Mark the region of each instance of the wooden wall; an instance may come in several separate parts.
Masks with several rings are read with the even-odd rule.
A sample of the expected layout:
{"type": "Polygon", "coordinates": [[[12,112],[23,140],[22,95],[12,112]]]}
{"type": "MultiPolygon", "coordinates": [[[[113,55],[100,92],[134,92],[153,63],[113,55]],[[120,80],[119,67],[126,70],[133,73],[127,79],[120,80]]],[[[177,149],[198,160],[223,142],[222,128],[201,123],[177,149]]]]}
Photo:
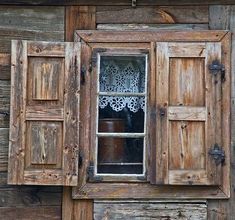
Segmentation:
{"type": "MultiPolygon", "coordinates": [[[[10,90],[10,67],[9,62],[10,58],[11,42],[12,39],[40,40],[51,41],[64,41],[64,7],[28,7],[0,6],[0,112],[9,112],[10,90]]],[[[9,116],[5,116],[4,114],[0,114],[0,219],[8,220],[19,219],[61,219],[61,187],[48,187],[12,186],[6,185],[7,181],[7,168],[8,146],[9,116]]]]}
{"type": "MultiPolygon", "coordinates": [[[[21,39],[55,41],[72,41],[74,29],[150,29],[152,30],[161,29],[229,29],[235,33],[235,6],[225,5],[208,5],[203,1],[195,6],[181,6],[187,1],[183,1],[182,5],[158,6],[140,6],[135,9],[127,5],[117,6],[52,6],[0,6],[0,112],[9,112],[10,86],[10,68],[9,64],[10,56],[10,39],[21,39]]],[[[50,187],[10,186],[6,184],[7,170],[8,144],[9,116],[0,113],[0,219],[59,219],[74,220],[91,220],[93,217],[92,210],[96,209],[96,216],[102,216],[98,207],[102,205],[97,201],[94,202],[90,200],[84,201],[72,200],[71,195],[71,188],[64,188],[63,197],[63,209],[62,206],[62,189],[59,187],[50,187]]],[[[210,200],[206,202],[208,206],[207,211],[208,219],[213,220],[233,219],[235,215],[235,199],[234,195],[235,185],[235,172],[234,168],[235,156],[235,89],[235,62],[232,61],[232,137],[231,152],[232,150],[232,169],[231,173],[232,181],[231,199],[223,201],[217,201],[210,200]]],[[[235,48],[235,39],[233,35],[233,47],[235,48]]],[[[233,60],[235,60],[235,49],[233,51],[233,60]]],[[[203,203],[202,207],[207,205],[203,203]]],[[[141,206],[146,209],[145,205],[141,206]]]]}

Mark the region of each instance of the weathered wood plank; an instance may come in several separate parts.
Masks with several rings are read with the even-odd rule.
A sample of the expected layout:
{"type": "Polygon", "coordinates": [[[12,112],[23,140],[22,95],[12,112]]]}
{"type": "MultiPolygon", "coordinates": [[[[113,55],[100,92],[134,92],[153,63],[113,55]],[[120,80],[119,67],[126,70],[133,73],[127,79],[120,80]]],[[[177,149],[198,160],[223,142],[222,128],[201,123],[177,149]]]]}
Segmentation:
{"type": "Polygon", "coordinates": [[[49,207],[51,206],[47,206],[43,207],[11,207],[13,208],[5,207],[0,207],[0,215],[2,219],[16,219],[29,220],[33,219],[42,220],[48,219],[53,220],[60,220],[61,218],[61,207],[59,206],[55,206],[49,207]]]}
{"type": "Polygon", "coordinates": [[[199,121],[205,121],[206,119],[206,108],[204,107],[189,107],[187,108],[179,106],[175,107],[171,106],[168,110],[168,114],[169,120],[178,120],[199,121]]]}
{"type": "MultiPolygon", "coordinates": [[[[214,6],[209,6],[209,28],[219,30],[229,30],[231,25],[231,31],[234,32],[235,25],[234,20],[234,14],[231,14],[231,9],[233,6],[218,5],[214,6]]],[[[234,208],[234,190],[231,190],[231,196],[230,200],[208,200],[208,220],[233,219],[234,213],[235,215],[234,208]]],[[[225,89],[225,94],[223,91],[222,93],[224,97],[226,93],[228,97],[224,98],[225,102],[230,102],[232,103],[231,111],[232,111],[231,125],[233,126],[233,122],[234,118],[233,113],[234,111],[233,100],[230,100],[229,96],[230,92],[225,89]]],[[[233,168],[231,167],[231,182],[227,182],[222,185],[228,185],[232,184],[231,187],[233,187],[234,179],[235,176],[233,168]]],[[[234,158],[233,147],[234,127],[231,128],[232,134],[232,142],[231,148],[232,146],[231,159],[233,162],[234,158]]],[[[228,187],[224,187],[223,191],[225,191],[228,195],[230,194],[229,185],[228,187]]],[[[234,79],[234,66],[232,63],[232,79],[234,79]]],[[[230,175],[228,172],[223,172],[223,179],[227,179],[224,175],[230,175]]],[[[224,53],[222,58],[226,57],[229,53],[224,53]]],[[[234,85],[232,82],[232,91],[234,90],[234,85]]],[[[225,109],[225,110],[229,107],[228,103],[225,109]]],[[[223,141],[225,145],[226,144],[230,145],[230,144],[223,141]]],[[[226,130],[222,132],[226,135],[226,130]]],[[[226,72],[229,72],[229,69],[226,69],[226,72]]],[[[226,126],[222,129],[227,129],[226,126]]],[[[234,45],[234,38],[232,43],[234,45]]],[[[234,52],[232,52],[232,53],[234,57],[234,52]]],[[[232,92],[232,96],[235,93],[232,92]]],[[[230,154],[227,151],[226,154],[230,154]]],[[[222,92],[224,89],[222,87],[222,92]]],[[[233,58],[232,61],[233,64],[233,58]]]]}
{"type": "Polygon", "coordinates": [[[209,29],[214,30],[228,30],[230,25],[230,6],[225,6],[217,5],[215,6],[210,6],[209,9],[209,29]]]}
{"type": "Polygon", "coordinates": [[[123,201],[125,200],[117,201],[101,201],[95,200],[94,205],[94,220],[98,220],[103,219],[107,220],[116,219],[137,219],[141,220],[148,219],[175,219],[175,220],[179,219],[202,220],[207,220],[207,207],[206,203],[191,203],[182,201],[181,203],[162,201],[156,202],[158,201],[123,201]]]}
{"type": "Polygon", "coordinates": [[[0,112],[1,110],[2,114],[0,114],[0,128],[5,127],[9,127],[9,121],[10,97],[10,81],[0,80],[0,112]]]}
{"type": "Polygon", "coordinates": [[[134,24],[98,24],[97,26],[97,30],[120,30],[118,31],[125,30],[172,30],[170,29],[177,30],[207,30],[208,28],[208,24],[136,24],[132,23],[134,24]]]}
{"type": "Polygon", "coordinates": [[[53,187],[47,188],[49,187],[29,187],[21,186],[13,187],[5,186],[0,188],[0,194],[1,198],[0,203],[0,207],[15,207],[19,206],[24,207],[30,207],[35,206],[39,207],[46,206],[60,206],[61,204],[61,188],[59,187],[53,187]]]}
{"type": "Polygon", "coordinates": [[[40,106],[37,108],[28,107],[26,110],[26,120],[41,120],[45,119],[51,121],[62,121],[64,117],[64,109],[60,108],[55,108],[57,107],[51,108],[49,108],[45,109],[40,106]]]}
{"type": "Polygon", "coordinates": [[[96,14],[97,24],[101,24],[128,23],[144,23],[148,24],[174,23],[208,23],[208,6],[187,6],[181,7],[183,6],[159,7],[136,7],[136,8],[125,6],[120,7],[114,6],[97,6],[97,10],[96,14]]]}
{"type": "Polygon", "coordinates": [[[73,198],[76,199],[137,199],[154,199],[158,198],[171,199],[215,199],[226,199],[227,197],[218,187],[208,186],[159,186],[141,183],[98,183],[100,184],[93,183],[88,183],[79,190],[79,188],[76,188],[73,193],[73,198]]]}
{"type": "Polygon", "coordinates": [[[93,216],[94,212],[93,211],[93,201],[91,200],[75,200],[74,203],[74,207],[73,220],[84,220],[84,219],[88,220],[92,220],[94,219],[93,216]]]}
{"type": "Polygon", "coordinates": [[[80,116],[79,112],[80,102],[80,81],[81,61],[81,43],[67,43],[65,51],[65,75],[64,82],[65,80],[64,88],[65,86],[64,97],[64,132],[63,136],[65,137],[63,143],[63,172],[64,174],[63,185],[71,185],[76,186],[78,179],[78,165],[79,143],[79,124],[80,116]]]}
{"type": "MultiPolygon", "coordinates": [[[[0,4],[7,5],[126,5],[130,6],[131,2],[128,0],[121,0],[117,1],[113,0],[104,0],[100,1],[94,0],[78,0],[80,1],[74,0],[2,0],[0,4]]],[[[230,4],[230,5],[234,4],[234,0],[190,0],[192,1],[184,0],[157,0],[159,1],[151,0],[138,0],[137,6],[138,5],[189,5],[207,5],[230,4]]]]}
{"type": "Polygon", "coordinates": [[[5,6],[1,6],[0,9],[0,52],[5,53],[10,53],[10,40],[13,39],[37,40],[56,41],[64,41],[64,7],[23,7],[5,6]]]}
{"type": "Polygon", "coordinates": [[[93,201],[91,200],[73,200],[71,195],[72,193],[72,191],[70,187],[64,187],[63,190],[63,196],[62,215],[62,219],[65,220],[92,220],[93,218],[93,201]]]}
{"type": "Polygon", "coordinates": [[[3,171],[7,171],[8,157],[8,152],[9,136],[9,129],[7,128],[0,128],[0,172],[3,171]]]}
{"type": "Polygon", "coordinates": [[[24,114],[25,106],[26,98],[25,100],[26,92],[26,79],[27,71],[25,67],[27,66],[27,46],[26,42],[16,41],[12,41],[12,51],[11,62],[12,66],[11,73],[11,83],[12,87],[11,92],[11,99],[10,112],[11,116],[10,121],[10,126],[9,149],[9,158],[10,162],[8,168],[8,179],[9,183],[23,183],[24,154],[25,144],[25,134],[24,136],[25,129],[24,114]]]}
{"type": "Polygon", "coordinates": [[[157,113],[156,120],[156,144],[157,148],[154,162],[155,162],[156,170],[155,179],[150,182],[157,184],[169,184],[168,173],[168,133],[168,126],[169,126],[167,113],[167,109],[166,103],[168,103],[169,93],[169,64],[168,47],[168,43],[163,42],[161,43],[157,43],[156,48],[156,106],[156,115],[157,113]],[[161,118],[161,112],[167,116],[161,118]]]}
{"type": "Polygon", "coordinates": [[[78,37],[86,42],[92,43],[93,42],[100,43],[104,42],[115,43],[119,42],[122,43],[124,42],[129,43],[137,42],[141,43],[154,41],[166,41],[183,42],[181,41],[193,42],[197,41],[199,42],[212,41],[212,42],[221,40],[227,32],[225,31],[209,31],[211,32],[205,31],[182,31],[178,30],[158,31],[151,32],[153,31],[119,31],[115,32],[115,36],[111,30],[103,31],[99,30],[95,31],[78,30],[76,33],[78,37]]]}
{"type": "Polygon", "coordinates": [[[8,54],[0,53],[0,80],[4,79],[5,80],[11,79],[10,78],[10,54],[8,54]]]}
{"type": "MultiPolygon", "coordinates": [[[[79,135],[80,139],[79,144],[79,153],[83,158],[83,163],[79,165],[79,176],[76,189],[79,189],[86,181],[86,169],[89,162],[89,154],[84,154],[86,153],[81,151],[85,149],[89,153],[90,141],[89,143],[90,133],[89,131],[90,125],[90,75],[87,67],[87,71],[85,74],[85,85],[80,85],[80,103],[82,103],[80,106],[80,112],[79,135]]],[[[96,29],[95,7],[88,7],[86,6],[76,7],[66,7],[66,41],[78,40],[75,38],[74,40],[74,31],[77,29],[96,29]]],[[[93,219],[93,200],[72,200],[72,193],[69,188],[64,189],[62,206],[63,212],[63,220],[82,220],[84,219],[91,220],[93,219]],[[70,206],[73,205],[73,208],[70,206]]],[[[81,65],[88,66],[89,64],[90,52],[91,54],[90,48],[86,45],[82,43],[81,50],[82,50],[81,57],[81,65]]]]}
{"type": "Polygon", "coordinates": [[[66,6],[65,14],[66,18],[65,29],[66,41],[73,41],[74,35],[74,31],[79,29],[88,30],[95,29],[96,27],[96,17],[95,10],[96,12],[96,7],[92,6],[82,6],[78,7],[74,6],[68,6],[67,8],[66,6]]]}
{"type": "Polygon", "coordinates": [[[53,57],[64,57],[65,55],[65,47],[64,43],[59,42],[55,42],[51,43],[52,42],[46,42],[49,40],[42,42],[32,42],[28,41],[27,46],[27,52],[28,56],[40,56],[53,57]]]}

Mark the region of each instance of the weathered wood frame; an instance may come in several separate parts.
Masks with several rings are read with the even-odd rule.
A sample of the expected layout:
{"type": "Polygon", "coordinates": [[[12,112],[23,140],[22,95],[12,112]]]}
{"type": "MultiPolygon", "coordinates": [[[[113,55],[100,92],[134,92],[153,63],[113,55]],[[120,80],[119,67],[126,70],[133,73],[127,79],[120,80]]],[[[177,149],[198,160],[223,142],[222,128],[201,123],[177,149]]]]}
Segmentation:
{"type": "MultiPolygon", "coordinates": [[[[146,152],[146,135],[147,137],[146,124],[144,128],[144,132],[140,133],[121,133],[117,134],[105,133],[99,133],[97,127],[98,129],[98,125],[97,118],[98,120],[97,98],[99,94],[101,96],[106,93],[98,92],[98,81],[97,77],[99,73],[98,65],[96,63],[92,63],[93,67],[93,72],[91,81],[92,83],[91,94],[92,92],[91,99],[91,146],[90,150],[92,156],[91,161],[94,161],[94,166],[95,170],[94,175],[97,176],[102,177],[103,181],[118,182],[128,181],[142,182],[144,179],[146,182],[146,169],[147,165],[146,163],[147,159],[146,152]],[[96,168],[97,166],[97,144],[98,140],[94,137],[101,137],[103,136],[108,137],[115,137],[119,136],[125,138],[132,137],[136,137],[143,138],[144,142],[143,149],[144,153],[143,156],[143,174],[130,174],[132,175],[124,174],[116,174],[112,175],[108,174],[97,174],[96,168]],[[96,146],[93,149],[92,146],[96,146]]],[[[94,44],[90,47],[97,47],[102,46],[102,51],[105,50],[105,52],[99,52],[99,48],[95,48],[92,53],[92,57],[106,55],[119,55],[117,54],[128,55],[141,56],[146,58],[146,61],[148,65],[149,53],[150,53],[149,48],[145,48],[145,45],[136,45],[135,50],[132,45],[127,44],[123,44],[117,43],[114,48],[112,45],[106,45],[94,44]]],[[[149,80],[147,78],[146,91],[141,96],[146,98],[148,97],[147,90],[147,85],[149,80]]],[[[145,77],[147,77],[150,68],[147,64],[146,72],[145,77]]],[[[126,96],[137,96],[133,93],[127,94],[126,92],[126,96]]],[[[145,110],[145,122],[149,121],[145,110]]],[[[117,93],[113,95],[121,95],[117,93]]]]}
{"type": "MultiPolygon", "coordinates": [[[[218,187],[216,186],[154,186],[147,183],[86,183],[86,168],[88,164],[90,155],[89,148],[89,126],[85,126],[85,129],[82,128],[83,135],[79,134],[83,139],[80,144],[80,149],[83,155],[84,161],[79,170],[80,179],[78,183],[78,186],[73,188],[73,199],[105,199],[122,198],[126,199],[135,198],[146,198],[151,199],[162,198],[203,199],[226,199],[230,197],[230,156],[226,156],[226,164],[223,168],[223,176],[222,185],[218,187]]],[[[107,43],[134,43],[142,43],[150,45],[150,49],[154,52],[155,42],[163,41],[170,42],[172,41],[177,42],[216,42],[221,41],[222,47],[222,59],[226,69],[226,80],[222,86],[222,107],[223,111],[222,126],[224,130],[222,139],[223,145],[226,155],[230,155],[230,55],[231,51],[230,46],[231,34],[227,31],[148,31],[117,31],[114,35],[113,31],[75,31],[75,40],[83,42],[82,45],[82,62],[88,66],[91,53],[90,45],[100,43],[101,43],[107,46],[107,43]]],[[[86,80],[86,85],[81,90],[81,99],[85,100],[84,104],[81,108],[81,114],[86,114],[86,116],[81,119],[81,124],[89,124],[90,116],[90,105],[88,100],[90,96],[91,77],[87,71],[86,80]]],[[[154,76],[155,66],[152,64],[150,77],[153,77],[151,81],[154,85],[154,76]]],[[[154,98],[149,101],[153,104],[154,98]]],[[[152,55],[151,60],[151,64],[154,59],[152,55]]],[[[152,97],[155,97],[155,92],[153,92],[152,97]]]]}

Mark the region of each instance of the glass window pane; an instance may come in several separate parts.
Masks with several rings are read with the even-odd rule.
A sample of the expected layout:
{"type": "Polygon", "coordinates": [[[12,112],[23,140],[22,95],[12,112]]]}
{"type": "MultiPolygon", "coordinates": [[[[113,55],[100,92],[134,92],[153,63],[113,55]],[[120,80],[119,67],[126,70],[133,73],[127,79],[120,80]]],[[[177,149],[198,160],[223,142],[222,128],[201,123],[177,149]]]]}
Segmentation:
{"type": "Polygon", "coordinates": [[[143,138],[139,138],[107,137],[98,137],[98,173],[104,173],[111,174],[109,173],[118,174],[143,174],[143,138]]]}
{"type": "Polygon", "coordinates": [[[140,133],[144,133],[145,109],[145,97],[125,97],[115,96],[117,97],[109,96],[99,96],[99,115],[98,128],[98,132],[112,132],[110,133],[117,132],[140,133]],[[122,100],[123,104],[120,104],[120,100],[122,100]],[[118,128],[117,126],[118,123],[118,128]]]}
{"type": "Polygon", "coordinates": [[[100,92],[117,92],[128,93],[126,92],[133,93],[141,93],[145,92],[145,83],[146,61],[146,56],[101,56],[100,61],[100,77],[99,75],[100,82],[100,92]]]}

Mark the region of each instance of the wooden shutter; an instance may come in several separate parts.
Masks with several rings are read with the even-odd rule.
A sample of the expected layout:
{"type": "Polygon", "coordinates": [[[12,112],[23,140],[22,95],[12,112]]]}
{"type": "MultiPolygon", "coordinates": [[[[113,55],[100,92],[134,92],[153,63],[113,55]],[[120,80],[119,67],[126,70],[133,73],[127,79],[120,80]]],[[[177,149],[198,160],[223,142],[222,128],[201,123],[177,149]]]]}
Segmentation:
{"type": "Polygon", "coordinates": [[[216,164],[212,156],[208,153],[215,144],[221,147],[222,141],[222,136],[221,119],[222,115],[221,100],[221,74],[219,70],[215,75],[208,69],[214,60],[221,64],[221,43],[217,42],[195,43],[159,42],[156,49],[156,75],[157,79],[156,88],[157,119],[156,126],[156,147],[155,168],[156,172],[154,177],[150,182],[160,184],[185,185],[219,185],[221,178],[221,164],[216,164]]]}
{"type": "Polygon", "coordinates": [[[56,185],[60,185],[73,186],[77,184],[78,172],[78,149],[79,97],[80,90],[79,85],[80,81],[79,77],[80,65],[80,43],[33,42],[25,41],[12,41],[11,94],[10,136],[8,178],[8,184],[56,185]]]}

